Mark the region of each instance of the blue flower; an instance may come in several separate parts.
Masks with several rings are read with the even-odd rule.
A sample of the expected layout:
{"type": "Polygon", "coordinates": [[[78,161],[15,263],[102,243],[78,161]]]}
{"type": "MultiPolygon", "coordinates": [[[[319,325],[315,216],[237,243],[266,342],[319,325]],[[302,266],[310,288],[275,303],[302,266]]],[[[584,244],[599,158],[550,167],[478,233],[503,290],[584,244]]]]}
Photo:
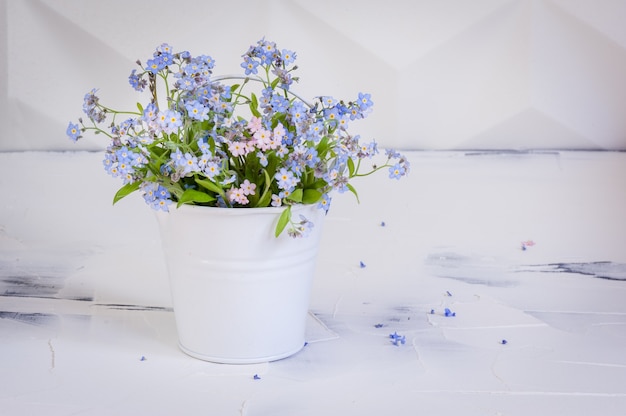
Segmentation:
{"type": "Polygon", "coordinates": [[[147,81],[140,76],[136,74],[136,69],[133,69],[130,76],[129,77],[129,82],[132,87],[137,91],[143,91],[147,85],[147,81]]]}
{"type": "Polygon", "coordinates": [[[156,183],[150,182],[143,182],[140,187],[143,192],[143,196],[146,203],[156,210],[169,211],[169,206],[172,202],[170,192],[164,187],[156,183]]]}
{"type": "Polygon", "coordinates": [[[211,179],[215,178],[215,176],[219,175],[221,171],[220,165],[217,162],[213,161],[209,161],[204,168],[203,171],[207,176],[211,179]]]}
{"type": "Polygon", "coordinates": [[[197,101],[193,101],[185,104],[185,107],[189,116],[193,119],[202,121],[203,120],[208,120],[208,115],[209,109],[201,104],[197,101]]]}
{"type": "Polygon", "coordinates": [[[231,175],[223,180],[222,183],[224,186],[229,185],[237,181],[237,176],[235,175],[231,175]]]}
{"type": "Polygon", "coordinates": [[[289,100],[288,100],[284,97],[278,94],[274,94],[271,96],[270,105],[271,109],[275,112],[283,112],[287,110],[289,106],[289,100]]]}
{"type": "Polygon", "coordinates": [[[401,154],[399,153],[394,149],[388,148],[385,152],[388,158],[390,159],[394,159],[401,158],[401,154]]]}
{"type": "Polygon", "coordinates": [[[117,159],[118,162],[123,163],[130,163],[131,153],[127,147],[123,146],[115,151],[115,155],[117,159]]]}
{"type": "Polygon", "coordinates": [[[332,198],[331,197],[328,193],[324,193],[326,194],[323,194],[319,202],[318,203],[318,208],[325,209],[323,210],[327,213],[330,207],[332,198]]]}
{"type": "Polygon", "coordinates": [[[324,116],[328,123],[332,126],[337,126],[338,122],[341,117],[337,108],[332,108],[324,110],[324,116]]]}
{"type": "Polygon", "coordinates": [[[396,163],[396,164],[390,167],[389,168],[389,178],[396,179],[400,179],[406,172],[405,168],[399,163],[396,163]]]}
{"type": "Polygon", "coordinates": [[[258,62],[248,57],[244,57],[244,62],[242,62],[240,66],[245,69],[245,74],[248,75],[253,74],[257,74],[258,71],[257,68],[259,64],[258,62]]]}
{"type": "Polygon", "coordinates": [[[177,132],[178,128],[182,125],[182,121],[183,117],[179,112],[172,110],[167,110],[164,112],[159,113],[157,120],[158,120],[160,126],[165,132],[169,134],[177,132]]]}
{"type": "Polygon", "coordinates": [[[268,163],[268,161],[267,156],[263,153],[259,151],[257,154],[256,154],[259,160],[259,162],[263,167],[267,167],[268,163]]]}
{"type": "Polygon", "coordinates": [[[283,49],[281,53],[282,60],[284,65],[287,66],[294,62],[296,58],[296,53],[292,51],[285,49],[283,49]]]}
{"type": "Polygon", "coordinates": [[[184,76],[176,82],[175,86],[179,88],[180,89],[188,91],[192,91],[194,90],[196,86],[196,82],[195,81],[192,77],[188,76],[184,76]]]}
{"type": "Polygon", "coordinates": [[[181,165],[180,164],[184,158],[184,155],[180,149],[176,149],[175,151],[170,154],[170,158],[174,163],[175,166],[181,165]]]}
{"type": "Polygon", "coordinates": [[[378,149],[377,144],[375,141],[369,142],[371,143],[361,145],[360,148],[359,152],[357,153],[357,157],[362,158],[370,158],[377,154],[378,153],[378,149]]]}
{"type": "Polygon", "coordinates": [[[147,61],[147,65],[145,69],[155,75],[159,73],[159,71],[160,71],[166,67],[165,62],[160,58],[162,57],[158,56],[154,58],[147,61]]]}
{"type": "Polygon", "coordinates": [[[257,43],[258,47],[255,50],[256,56],[261,59],[262,64],[271,64],[273,60],[277,57],[277,53],[276,46],[275,42],[267,41],[263,39],[257,43]]]}
{"type": "Polygon", "coordinates": [[[311,232],[315,224],[302,215],[300,215],[300,223],[292,223],[292,227],[288,230],[288,234],[292,237],[307,237],[311,232]]]}
{"type": "Polygon", "coordinates": [[[340,193],[344,193],[348,191],[350,189],[348,188],[349,178],[344,175],[340,175],[335,178],[333,185],[332,183],[333,188],[339,192],[340,193]]]}
{"type": "Polygon", "coordinates": [[[199,170],[198,163],[198,159],[192,154],[188,152],[184,154],[184,157],[179,166],[183,169],[183,174],[188,174],[192,172],[195,172],[199,170]]]}
{"type": "Polygon", "coordinates": [[[156,50],[158,52],[161,54],[171,54],[173,50],[171,46],[167,43],[163,43],[157,47],[156,50]]]}
{"type": "Polygon", "coordinates": [[[373,102],[371,100],[371,94],[367,93],[359,93],[358,95],[358,99],[357,104],[361,110],[365,110],[373,106],[373,102]]]}
{"type": "Polygon", "coordinates": [[[152,209],[159,210],[167,212],[169,211],[169,205],[173,204],[172,203],[172,199],[158,198],[151,205],[152,209]]]}
{"type": "Polygon", "coordinates": [[[82,136],[80,134],[81,132],[78,124],[75,124],[71,122],[69,122],[66,132],[66,133],[71,140],[75,142],[82,136]]]}
{"type": "Polygon", "coordinates": [[[194,61],[199,63],[205,68],[209,70],[213,69],[215,64],[215,60],[210,56],[206,55],[198,55],[194,60],[194,61]]]}
{"type": "Polygon", "coordinates": [[[337,100],[331,96],[322,96],[321,98],[320,96],[320,101],[324,107],[325,107],[329,108],[334,106],[337,102],[337,100]]]}
{"type": "Polygon", "coordinates": [[[307,140],[311,140],[316,143],[320,140],[324,131],[324,126],[322,122],[318,121],[308,126],[309,127],[307,131],[306,130],[307,140]]]}
{"type": "Polygon", "coordinates": [[[307,113],[307,109],[304,103],[300,102],[294,102],[289,109],[289,113],[291,116],[293,124],[302,122],[305,118],[307,113]]]}
{"type": "Polygon", "coordinates": [[[211,151],[210,153],[210,148],[208,144],[205,139],[201,139],[197,140],[198,149],[204,154],[208,154],[210,157],[211,151]]]}
{"type": "Polygon", "coordinates": [[[103,160],[103,165],[107,173],[114,177],[118,176],[117,173],[117,167],[116,169],[117,163],[117,159],[114,153],[107,152],[106,154],[105,152],[105,157],[103,160]]]}
{"type": "Polygon", "coordinates": [[[304,156],[304,158],[306,166],[313,168],[319,163],[322,161],[318,155],[317,150],[313,147],[308,147],[304,156]]]}
{"type": "Polygon", "coordinates": [[[290,85],[292,84],[294,80],[290,72],[286,70],[281,68],[275,67],[272,71],[273,74],[276,75],[280,82],[280,88],[282,88],[286,90],[288,90],[290,85]]]}
{"type": "Polygon", "coordinates": [[[149,103],[145,108],[143,112],[142,120],[148,123],[153,121],[156,119],[158,112],[158,107],[153,103],[149,103]]]}
{"type": "Polygon", "coordinates": [[[84,98],[83,107],[83,111],[90,119],[96,123],[102,123],[106,118],[106,114],[101,108],[99,104],[99,98],[95,94],[97,90],[93,89],[85,95],[84,98]]]}
{"type": "Polygon", "coordinates": [[[279,188],[290,191],[296,186],[297,180],[292,172],[285,168],[281,168],[279,172],[276,173],[274,177],[277,181],[279,188]]]}

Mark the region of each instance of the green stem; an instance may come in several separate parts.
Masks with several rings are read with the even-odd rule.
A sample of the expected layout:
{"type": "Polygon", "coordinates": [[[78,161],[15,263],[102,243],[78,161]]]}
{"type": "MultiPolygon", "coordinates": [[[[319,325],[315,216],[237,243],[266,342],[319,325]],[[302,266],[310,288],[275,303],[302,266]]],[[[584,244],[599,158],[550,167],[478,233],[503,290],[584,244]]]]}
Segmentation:
{"type": "Polygon", "coordinates": [[[108,113],[115,115],[113,116],[120,114],[125,114],[132,115],[141,116],[142,114],[138,112],[126,111],[118,111],[102,105],[98,103],[97,106],[99,108],[105,112],[108,113]]]}
{"type": "MultiPolygon", "coordinates": [[[[359,174],[358,171],[358,164],[354,175],[351,177],[365,177],[370,175],[386,167],[390,167],[391,165],[387,162],[389,162],[389,158],[385,163],[385,164],[381,166],[377,166],[372,170],[366,173],[359,174]]],[[[360,161],[359,159],[359,163],[360,165],[360,161]]]]}
{"type": "Polygon", "coordinates": [[[249,80],[250,79],[246,78],[243,83],[242,82],[238,89],[234,94],[236,97],[236,101],[232,104],[235,106],[239,104],[239,98],[243,98],[247,101],[250,101],[250,99],[244,95],[243,94],[243,90],[245,86],[249,80]]]}
{"type": "Polygon", "coordinates": [[[84,130],[92,130],[103,134],[109,138],[109,139],[113,139],[113,137],[111,134],[100,128],[94,123],[94,126],[92,127],[85,126],[85,125],[81,123],[83,127],[84,130]]]}
{"type": "MultiPolygon", "coordinates": [[[[271,85],[271,82],[268,83],[260,77],[245,76],[235,75],[225,75],[223,76],[218,76],[211,79],[214,81],[232,80],[236,79],[249,80],[259,82],[265,85],[271,85]]],[[[313,108],[314,106],[303,98],[290,90],[285,90],[288,94],[298,99],[304,103],[304,104],[310,108],[313,108]]]]}
{"type": "MultiPolygon", "coordinates": [[[[160,70],[159,72],[159,76],[163,79],[165,88],[166,90],[166,97],[174,99],[172,98],[174,97],[170,97],[170,91],[168,82],[167,81],[168,75],[167,71],[164,75],[160,70]]],[[[155,98],[156,96],[156,90],[155,92],[155,98]]]]}

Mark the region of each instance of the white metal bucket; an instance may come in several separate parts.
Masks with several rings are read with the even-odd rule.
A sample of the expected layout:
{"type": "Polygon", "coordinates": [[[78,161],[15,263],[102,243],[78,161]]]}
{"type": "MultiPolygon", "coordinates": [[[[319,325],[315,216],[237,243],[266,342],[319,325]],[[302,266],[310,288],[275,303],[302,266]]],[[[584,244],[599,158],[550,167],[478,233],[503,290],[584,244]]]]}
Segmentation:
{"type": "Polygon", "coordinates": [[[308,237],[294,239],[285,232],[276,239],[274,232],[278,219],[284,208],[218,208],[184,205],[177,209],[171,206],[169,213],[158,213],[162,244],[170,278],[172,298],[180,348],[186,353],[197,358],[218,363],[254,363],[278,360],[296,353],[303,347],[310,296],[324,213],[314,205],[292,207],[292,219],[299,220],[300,213],[315,224],[308,237]]]}

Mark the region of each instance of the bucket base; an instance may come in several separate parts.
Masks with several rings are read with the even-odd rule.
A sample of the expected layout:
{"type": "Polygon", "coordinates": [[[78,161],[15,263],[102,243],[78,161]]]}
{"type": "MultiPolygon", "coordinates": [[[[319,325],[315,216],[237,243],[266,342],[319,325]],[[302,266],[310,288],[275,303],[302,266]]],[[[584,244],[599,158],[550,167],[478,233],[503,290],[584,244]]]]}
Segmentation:
{"type": "Polygon", "coordinates": [[[297,349],[276,355],[264,357],[251,357],[243,358],[221,357],[216,357],[196,352],[187,348],[179,342],[179,348],[186,354],[194,358],[214,363],[223,364],[257,364],[280,360],[291,356],[297,353],[303,349],[305,345],[305,342],[299,347],[297,349]]]}

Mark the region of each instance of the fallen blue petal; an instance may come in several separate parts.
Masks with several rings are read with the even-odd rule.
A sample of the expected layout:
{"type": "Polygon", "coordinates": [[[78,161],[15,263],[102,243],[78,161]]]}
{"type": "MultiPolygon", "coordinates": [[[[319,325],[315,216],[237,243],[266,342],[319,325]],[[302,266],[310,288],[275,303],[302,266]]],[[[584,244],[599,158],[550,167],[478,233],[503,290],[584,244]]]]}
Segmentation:
{"type": "Polygon", "coordinates": [[[399,346],[401,344],[405,344],[406,341],[404,336],[401,337],[396,339],[395,338],[392,342],[395,346],[399,346]]]}
{"type": "Polygon", "coordinates": [[[447,291],[446,292],[447,296],[451,296],[450,297],[452,296],[451,292],[447,291]]]}
{"type": "Polygon", "coordinates": [[[360,261],[360,266],[361,268],[365,268],[366,266],[364,262],[362,261],[360,261]]]}
{"type": "Polygon", "coordinates": [[[504,338],[501,342],[502,345],[504,345],[508,343],[509,342],[505,339],[504,338]]]}
{"type": "Polygon", "coordinates": [[[401,344],[405,344],[406,342],[406,337],[400,335],[396,333],[398,332],[394,332],[394,333],[389,335],[389,338],[391,338],[391,342],[396,346],[398,346],[401,344]]]}
{"type": "Polygon", "coordinates": [[[451,311],[449,308],[445,308],[445,312],[444,312],[446,317],[452,317],[456,316],[456,313],[451,311]]]}
{"type": "Polygon", "coordinates": [[[261,377],[257,375],[259,374],[255,374],[253,377],[254,380],[260,380],[261,378],[261,377]]]}
{"type": "Polygon", "coordinates": [[[142,356],[140,359],[140,361],[146,361],[147,360],[145,356],[142,356]]]}
{"type": "Polygon", "coordinates": [[[382,328],[383,326],[383,324],[382,324],[378,323],[380,324],[375,324],[374,327],[377,328],[382,328]]]}

